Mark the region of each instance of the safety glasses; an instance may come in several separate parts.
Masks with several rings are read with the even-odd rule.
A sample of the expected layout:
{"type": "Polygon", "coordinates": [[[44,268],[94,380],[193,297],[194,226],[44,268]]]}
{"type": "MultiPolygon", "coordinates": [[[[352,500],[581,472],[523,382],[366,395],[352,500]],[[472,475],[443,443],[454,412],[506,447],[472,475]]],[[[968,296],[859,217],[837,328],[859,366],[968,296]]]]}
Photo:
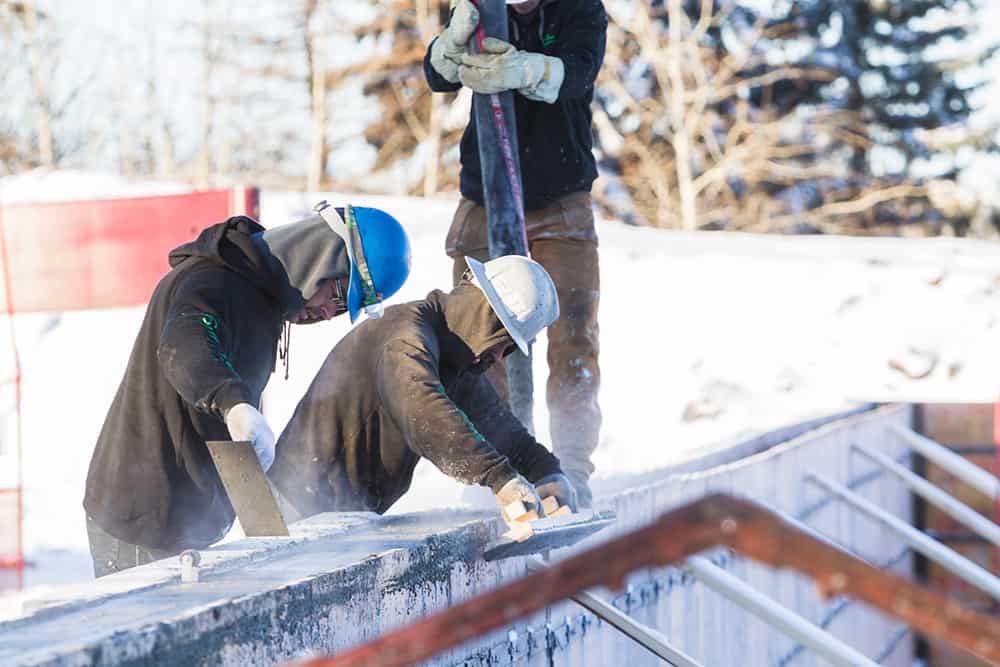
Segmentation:
{"type": "Polygon", "coordinates": [[[336,208],[332,207],[324,199],[313,208],[344,241],[350,255],[352,267],[357,274],[362,292],[362,306],[369,318],[378,318],[382,316],[384,310],[383,297],[375,288],[365,255],[360,231],[353,207],[349,204],[344,207],[344,216],[340,215],[336,208]]]}
{"type": "Polygon", "coordinates": [[[334,297],[336,305],[336,313],[340,314],[348,311],[347,302],[347,296],[344,292],[342,287],[340,278],[333,279],[334,289],[334,297]]]}

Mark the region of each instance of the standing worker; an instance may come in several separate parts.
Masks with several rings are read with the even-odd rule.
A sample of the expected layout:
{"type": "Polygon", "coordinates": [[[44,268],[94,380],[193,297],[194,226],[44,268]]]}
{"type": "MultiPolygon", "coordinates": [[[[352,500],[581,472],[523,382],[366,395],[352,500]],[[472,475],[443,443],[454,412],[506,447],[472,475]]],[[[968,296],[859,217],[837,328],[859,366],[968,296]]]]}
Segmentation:
{"type": "MultiPolygon", "coordinates": [[[[595,468],[590,459],[597,446],[601,422],[598,394],[600,380],[598,326],[599,284],[598,247],[590,190],[598,172],[592,152],[591,105],[596,77],[603,61],[608,20],[601,0],[507,0],[511,44],[495,38],[484,39],[483,54],[470,53],[467,46],[480,20],[476,9],[469,0],[458,0],[447,27],[430,45],[424,60],[424,72],[432,91],[450,92],[465,86],[482,95],[516,90],[514,103],[530,256],[544,266],[556,284],[562,317],[549,328],[547,397],[553,449],[577,489],[583,506],[592,504],[588,481],[595,468]]],[[[487,226],[475,117],[473,113],[461,141],[460,202],[446,239],[446,252],[454,261],[455,284],[465,270],[465,254],[484,261],[489,258],[487,226]]],[[[506,392],[506,380],[501,372],[490,376],[506,392]]]]}
{"type": "Polygon", "coordinates": [[[170,270],[153,291],[123,378],[100,433],[87,476],[84,505],[95,576],[99,577],[170,556],[188,548],[203,548],[223,538],[234,522],[234,512],[205,443],[212,440],[250,441],[265,471],[275,458],[275,436],[259,409],[261,395],[275,366],[277,347],[284,327],[287,347],[289,325],[317,323],[348,312],[353,322],[363,308],[374,315],[382,298],[394,295],[409,275],[410,249],[406,232],[392,216],[378,209],[347,207],[342,213],[347,218],[348,244],[320,215],[267,230],[247,216],[234,217],[203,230],[197,239],[169,253],[170,270]]]}

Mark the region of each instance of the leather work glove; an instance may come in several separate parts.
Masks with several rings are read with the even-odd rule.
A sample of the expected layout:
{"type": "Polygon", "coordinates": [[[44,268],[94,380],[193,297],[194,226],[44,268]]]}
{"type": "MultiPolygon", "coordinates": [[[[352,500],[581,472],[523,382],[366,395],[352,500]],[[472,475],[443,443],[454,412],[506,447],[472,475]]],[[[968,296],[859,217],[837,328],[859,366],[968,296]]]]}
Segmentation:
{"type": "Polygon", "coordinates": [[[230,408],[225,417],[225,421],[232,441],[251,441],[262,468],[266,472],[271,466],[275,457],[275,436],[263,415],[254,407],[247,403],[240,403],[230,408]]]}
{"type": "Polygon", "coordinates": [[[555,473],[544,477],[536,481],[535,488],[538,494],[543,500],[551,496],[555,498],[560,506],[567,506],[571,512],[578,512],[578,499],[577,492],[569,478],[565,475],[560,473],[555,473]]]}
{"type": "Polygon", "coordinates": [[[497,492],[495,497],[500,507],[502,516],[505,522],[510,523],[516,520],[517,516],[509,516],[507,510],[508,505],[519,501],[523,504],[526,511],[535,511],[539,517],[544,516],[540,497],[533,485],[520,475],[516,475],[497,492]]]}
{"type": "Polygon", "coordinates": [[[483,54],[462,54],[458,76],[462,84],[481,94],[491,94],[515,89],[530,100],[552,103],[556,100],[565,75],[562,59],[538,53],[517,50],[512,44],[496,38],[486,38],[483,43],[483,54]]]}
{"type": "Polygon", "coordinates": [[[462,55],[467,52],[467,44],[479,23],[479,13],[469,0],[458,0],[448,25],[432,44],[430,58],[431,65],[439,74],[451,83],[457,83],[459,79],[459,67],[462,55]]]}

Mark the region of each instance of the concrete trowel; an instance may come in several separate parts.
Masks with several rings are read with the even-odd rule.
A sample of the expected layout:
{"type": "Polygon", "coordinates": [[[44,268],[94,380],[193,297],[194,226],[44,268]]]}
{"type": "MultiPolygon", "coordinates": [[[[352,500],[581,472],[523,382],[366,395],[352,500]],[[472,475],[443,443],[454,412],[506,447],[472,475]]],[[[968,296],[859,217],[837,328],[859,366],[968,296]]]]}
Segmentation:
{"type": "Polygon", "coordinates": [[[275,495],[255,453],[251,441],[208,441],[206,444],[237,517],[247,537],[261,537],[288,536],[289,532],[275,495]]]}
{"type": "Polygon", "coordinates": [[[546,516],[540,519],[534,511],[529,511],[519,502],[512,503],[504,508],[510,530],[488,546],[484,553],[484,560],[491,561],[512,557],[546,553],[554,549],[569,547],[614,523],[617,515],[611,511],[595,512],[588,510],[572,514],[568,506],[559,506],[555,497],[547,497],[541,503],[546,516]]]}

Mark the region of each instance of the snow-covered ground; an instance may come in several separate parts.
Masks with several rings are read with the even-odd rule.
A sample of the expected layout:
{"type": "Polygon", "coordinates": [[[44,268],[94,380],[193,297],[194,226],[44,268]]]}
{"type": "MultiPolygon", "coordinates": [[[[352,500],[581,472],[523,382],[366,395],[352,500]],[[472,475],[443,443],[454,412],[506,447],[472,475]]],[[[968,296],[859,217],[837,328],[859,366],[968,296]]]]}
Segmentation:
{"type": "MultiPolygon", "coordinates": [[[[820,414],[866,399],[993,401],[1000,377],[1000,245],[951,239],[872,239],[829,237],[783,237],[720,233],[680,233],[626,227],[611,221],[599,222],[602,267],[601,344],[603,431],[596,459],[598,481],[655,470],[703,448],[820,414]]],[[[83,580],[91,576],[81,501],[91,449],[122,374],[143,309],[19,316],[15,322],[24,376],[23,424],[26,539],[28,587],[83,580]]],[[[456,202],[452,196],[431,199],[264,192],[261,221],[270,226],[298,219],[319,199],[385,207],[406,224],[414,245],[414,272],[396,301],[419,298],[432,289],[450,285],[450,261],[443,254],[443,240],[456,202]]],[[[344,317],[332,322],[292,329],[290,380],[275,374],[265,397],[265,412],[279,430],[330,348],[351,326],[344,317]]],[[[485,495],[464,488],[422,463],[411,490],[393,512],[482,503],[485,495]]],[[[536,423],[545,442],[544,354],[535,355],[536,423]]],[[[32,199],[31,181],[22,181],[15,194],[0,180],[0,201],[32,199]]],[[[11,370],[8,338],[0,336],[0,376],[11,370]]],[[[11,482],[10,456],[0,453],[0,488],[11,482]]],[[[0,391],[0,414],[8,415],[12,397],[0,391]]],[[[79,184],[64,188],[77,196],[90,190],[79,184]]],[[[9,447],[14,420],[3,425],[9,447]]],[[[110,183],[99,196],[116,190],[110,183]]]]}

